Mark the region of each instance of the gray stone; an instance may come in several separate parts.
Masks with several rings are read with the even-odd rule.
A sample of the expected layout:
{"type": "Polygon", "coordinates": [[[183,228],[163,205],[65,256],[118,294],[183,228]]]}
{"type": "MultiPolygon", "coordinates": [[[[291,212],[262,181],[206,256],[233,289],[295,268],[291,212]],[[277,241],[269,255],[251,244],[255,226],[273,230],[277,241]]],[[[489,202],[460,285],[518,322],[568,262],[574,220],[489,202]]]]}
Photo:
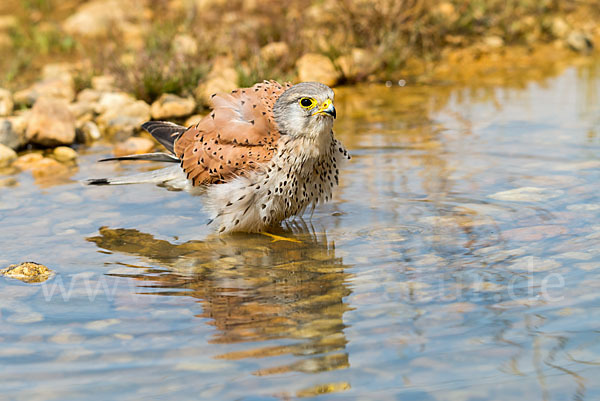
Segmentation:
{"type": "Polygon", "coordinates": [[[26,133],[26,137],[28,141],[45,146],[69,145],[73,143],[75,139],[75,119],[68,106],[67,102],[61,99],[56,99],[43,97],[37,100],[32,110],[26,133]]]}
{"type": "MultiPolygon", "coordinates": [[[[97,104],[96,105],[95,112],[99,114],[109,113],[118,113],[121,108],[132,103],[136,100],[133,96],[127,93],[123,92],[107,92],[103,93],[100,93],[98,98],[96,100],[97,104]]],[[[90,99],[91,101],[92,93],[88,91],[90,99]]],[[[88,100],[87,95],[85,100],[88,100]]],[[[83,98],[79,100],[84,100],[83,98]]]]}
{"type": "Polygon", "coordinates": [[[62,77],[48,78],[35,83],[31,86],[23,90],[16,92],[13,97],[15,103],[29,106],[35,103],[40,97],[50,97],[64,99],[71,102],[75,97],[74,83],[73,78],[62,77]]]}
{"type": "Polygon", "coordinates": [[[77,94],[77,101],[79,102],[92,103],[97,103],[101,98],[104,93],[104,92],[98,90],[86,88],[77,94]]]}
{"type": "Polygon", "coordinates": [[[83,124],[80,129],[77,130],[77,141],[81,143],[91,143],[97,141],[102,137],[99,129],[97,125],[92,121],[88,121],[83,124]]]}
{"type": "Polygon", "coordinates": [[[4,145],[10,148],[15,150],[25,144],[25,139],[23,133],[19,133],[15,128],[16,128],[11,119],[7,118],[5,119],[0,119],[0,144],[4,145]]]}
{"type": "Polygon", "coordinates": [[[143,101],[139,101],[123,102],[119,108],[109,107],[103,107],[107,105],[101,103],[101,109],[105,110],[97,119],[98,126],[103,133],[116,139],[125,139],[133,134],[140,129],[141,124],[151,119],[150,106],[143,101]]]}
{"type": "Polygon", "coordinates": [[[16,92],[13,96],[14,103],[30,106],[41,97],[49,97],[65,99],[70,102],[75,98],[75,86],[72,72],[73,66],[67,63],[56,63],[45,65],[41,73],[42,79],[31,86],[23,90],[16,92]]]}

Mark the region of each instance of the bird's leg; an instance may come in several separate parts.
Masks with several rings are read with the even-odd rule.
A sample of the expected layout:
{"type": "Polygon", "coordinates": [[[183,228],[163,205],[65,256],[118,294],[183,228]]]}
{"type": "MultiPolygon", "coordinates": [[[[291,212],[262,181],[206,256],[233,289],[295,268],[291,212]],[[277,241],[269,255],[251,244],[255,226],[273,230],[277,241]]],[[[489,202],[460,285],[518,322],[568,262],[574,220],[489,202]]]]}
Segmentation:
{"type": "Polygon", "coordinates": [[[259,233],[268,237],[272,238],[272,240],[271,242],[283,241],[287,241],[297,243],[302,243],[302,241],[293,238],[289,238],[270,233],[264,231],[259,233]]]}
{"type": "Polygon", "coordinates": [[[307,223],[311,225],[310,226],[309,231],[313,234],[311,234],[314,238],[314,242],[318,242],[318,236],[317,232],[312,223],[312,221],[310,221],[307,223]]]}

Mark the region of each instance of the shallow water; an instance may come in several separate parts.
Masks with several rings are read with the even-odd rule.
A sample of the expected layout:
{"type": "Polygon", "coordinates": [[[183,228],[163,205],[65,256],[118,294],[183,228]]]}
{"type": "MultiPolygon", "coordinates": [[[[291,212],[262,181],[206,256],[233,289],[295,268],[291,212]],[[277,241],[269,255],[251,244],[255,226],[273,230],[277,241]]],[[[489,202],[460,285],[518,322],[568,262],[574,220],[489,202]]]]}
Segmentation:
{"type": "Polygon", "coordinates": [[[313,217],[290,223],[282,235],[302,242],[276,241],[261,235],[212,236],[200,200],[187,194],[144,185],[124,187],[82,187],[76,180],[150,168],[149,164],[94,164],[95,160],[110,153],[110,147],[99,145],[87,150],[69,179],[35,181],[28,172],[11,176],[18,184],[0,189],[0,266],[30,260],[45,264],[58,273],[44,284],[28,284],[0,277],[0,398],[17,400],[262,399],[293,398],[387,400],[600,400],[600,201],[597,184],[600,177],[600,63],[587,63],[523,82],[517,76],[463,85],[442,84],[432,87],[363,87],[337,90],[338,136],[354,154],[344,171],[334,202],[318,208],[313,217]]]}

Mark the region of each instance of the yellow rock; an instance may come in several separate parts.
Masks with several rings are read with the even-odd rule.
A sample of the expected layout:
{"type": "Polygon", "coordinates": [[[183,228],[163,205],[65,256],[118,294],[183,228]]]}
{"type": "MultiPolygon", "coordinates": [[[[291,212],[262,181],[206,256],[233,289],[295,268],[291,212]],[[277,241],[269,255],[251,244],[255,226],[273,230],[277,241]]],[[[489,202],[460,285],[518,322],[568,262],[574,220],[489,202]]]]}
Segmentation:
{"type": "Polygon", "coordinates": [[[15,151],[12,149],[2,144],[0,144],[0,168],[2,167],[6,167],[10,165],[17,159],[17,155],[15,151]]]}
{"type": "Polygon", "coordinates": [[[444,1],[440,3],[434,8],[433,13],[438,19],[445,21],[447,25],[451,25],[460,17],[456,10],[454,6],[451,2],[444,1]]]}
{"type": "Polygon", "coordinates": [[[181,117],[189,115],[193,112],[196,106],[196,102],[191,98],[185,98],[172,94],[162,94],[151,106],[151,110],[152,118],[158,120],[173,117],[181,117]]]}
{"type": "Polygon", "coordinates": [[[196,115],[193,115],[188,118],[187,119],[184,124],[187,127],[194,125],[196,125],[203,117],[204,119],[204,115],[198,114],[194,114],[196,115]]]}
{"type": "Polygon", "coordinates": [[[336,64],[341,70],[345,78],[350,79],[360,79],[366,77],[377,69],[379,63],[376,59],[375,55],[371,52],[367,50],[359,48],[353,48],[349,54],[340,57],[336,59],[336,64]]]}
{"type": "MultiPolygon", "coordinates": [[[[92,77],[91,82],[93,90],[100,91],[114,91],[116,87],[115,84],[115,77],[112,75],[101,75],[92,77]]],[[[79,94],[78,97],[79,99],[79,94]]]]}
{"type": "Polygon", "coordinates": [[[326,56],[314,53],[309,53],[304,55],[299,59],[297,60],[296,65],[298,73],[298,78],[299,82],[312,81],[320,82],[329,86],[334,86],[338,81],[341,76],[340,72],[337,71],[332,61],[326,56]]]}
{"type": "Polygon", "coordinates": [[[43,265],[33,262],[24,262],[24,263],[12,265],[4,269],[0,270],[0,275],[29,283],[36,283],[43,282],[49,279],[54,273],[52,270],[43,265]]]}
{"type": "Polygon", "coordinates": [[[32,168],[38,162],[44,158],[42,154],[38,153],[29,153],[21,156],[17,158],[17,159],[13,164],[14,166],[19,168],[22,170],[28,170],[32,168]]]}
{"type": "Polygon", "coordinates": [[[59,146],[54,149],[53,154],[54,157],[57,161],[62,162],[68,162],[77,159],[78,155],[76,151],[73,149],[69,147],[65,146],[59,146]]]}
{"type": "Polygon", "coordinates": [[[234,67],[231,58],[227,57],[218,57],[215,61],[211,70],[207,77],[207,79],[199,84],[195,91],[196,98],[203,104],[208,105],[211,95],[217,93],[230,92],[238,87],[238,74],[234,67]]]}

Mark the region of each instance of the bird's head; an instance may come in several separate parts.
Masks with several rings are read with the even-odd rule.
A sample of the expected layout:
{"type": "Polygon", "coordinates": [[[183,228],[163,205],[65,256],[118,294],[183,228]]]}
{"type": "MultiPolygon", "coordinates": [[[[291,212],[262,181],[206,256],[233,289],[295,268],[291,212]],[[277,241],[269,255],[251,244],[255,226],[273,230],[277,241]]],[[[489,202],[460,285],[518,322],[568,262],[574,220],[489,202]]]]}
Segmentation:
{"type": "Polygon", "coordinates": [[[322,135],[328,135],[331,131],[333,125],[333,121],[336,117],[336,111],[333,104],[334,96],[333,90],[326,85],[316,82],[304,82],[292,86],[283,93],[277,100],[274,107],[274,114],[275,120],[281,132],[294,137],[307,136],[316,138],[322,135]]]}

